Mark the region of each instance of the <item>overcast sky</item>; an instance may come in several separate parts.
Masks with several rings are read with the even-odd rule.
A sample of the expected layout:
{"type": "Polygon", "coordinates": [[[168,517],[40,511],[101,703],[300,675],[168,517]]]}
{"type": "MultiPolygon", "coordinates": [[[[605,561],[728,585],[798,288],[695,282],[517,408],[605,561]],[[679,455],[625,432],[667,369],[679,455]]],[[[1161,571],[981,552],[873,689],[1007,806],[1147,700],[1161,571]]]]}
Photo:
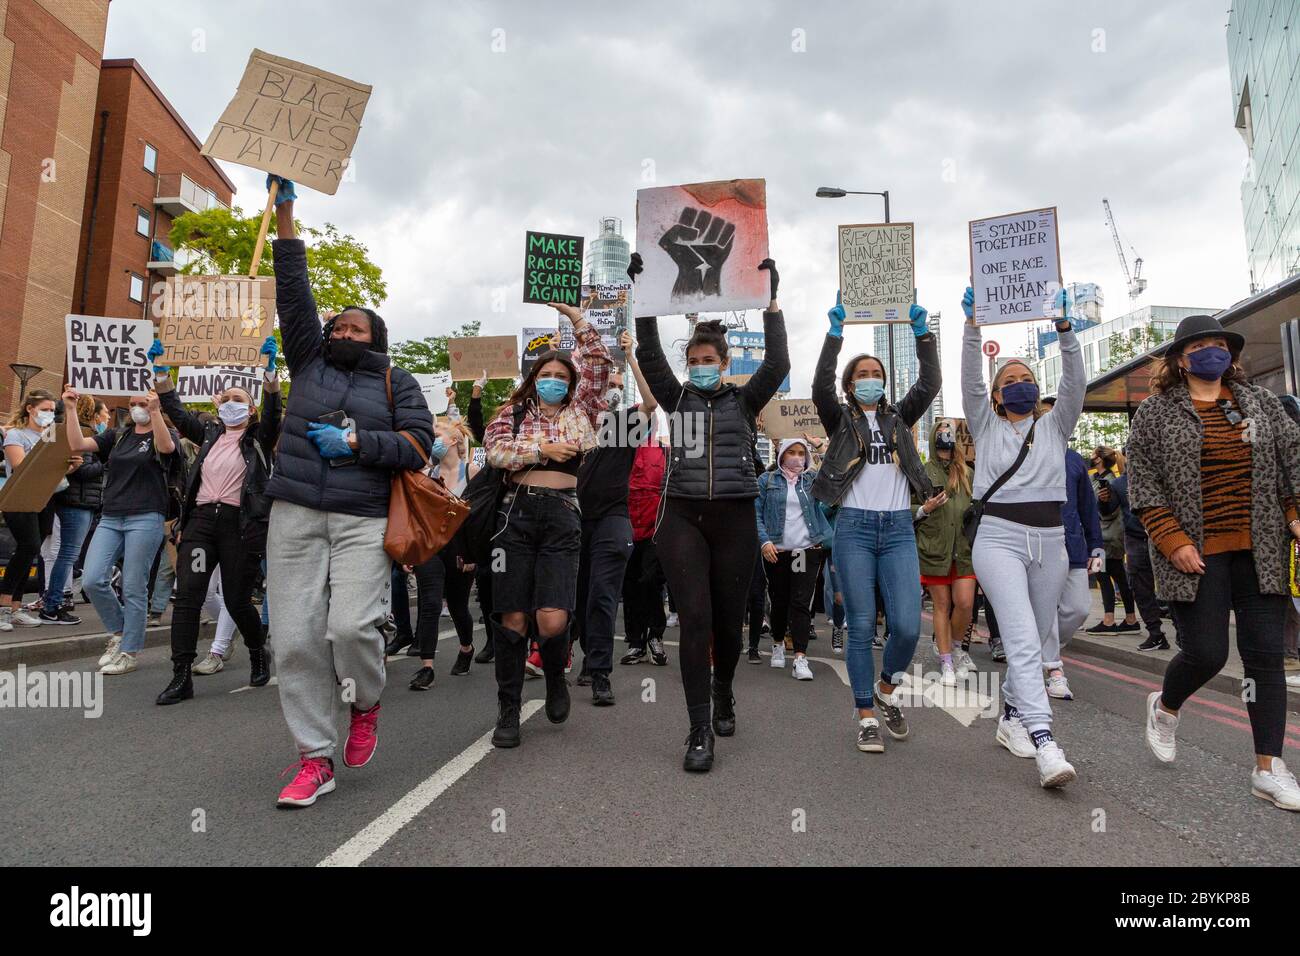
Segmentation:
{"type": "MultiPolygon", "coordinates": [[[[1150,286],[1142,304],[1224,307],[1249,294],[1239,188],[1247,153],[1233,125],[1225,40],[1228,0],[1030,0],[791,2],[662,2],[638,8],[605,2],[280,2],[112,3],[105,57],[135,57],[202,140],[230,99],[252,48],[303,61],[375,87],[354,154],[357,178],[329,197],[301,188],[297,216],[311,225],[329,220],[366,243],[389,285],[382,308],[393,340],[443,333],[469,319],[480,319],[487,334],[551,322],[551,310],[522,303],[522,248],[525,229],[595,235],[599,216],[620,216],[633,246],[637,188],[753,176],[767,179],[771,249],[782,276],[780,299],[791,331],[794,394],[807,394],[837,284],[836,225],[881,220],[879,198],[815,199],[818,185],[890,191],[893,219],[915,221],[920,304],[944,314],[945,403],[957,409],[959,302],[968,275],[967,220],[1051,205],[1059,206],[1064,280],[1102,284],[1109,318],[1128,311],[1128,296],[1100,201],[1109,197],[1124,241],[1143,257],[1150,286]]],[[[246,211],[262,206],[264,175],[226,163],[246,211]]],[[[1018,324],[994,333],[1007,355],[1020,350],[1026,335],[1018,324]]],[[[870,349],[867,330],[849,328],[846,349],[870,349]]],[[[665,342],[678,336],[683,319],[663,319],[665,342]]]]}

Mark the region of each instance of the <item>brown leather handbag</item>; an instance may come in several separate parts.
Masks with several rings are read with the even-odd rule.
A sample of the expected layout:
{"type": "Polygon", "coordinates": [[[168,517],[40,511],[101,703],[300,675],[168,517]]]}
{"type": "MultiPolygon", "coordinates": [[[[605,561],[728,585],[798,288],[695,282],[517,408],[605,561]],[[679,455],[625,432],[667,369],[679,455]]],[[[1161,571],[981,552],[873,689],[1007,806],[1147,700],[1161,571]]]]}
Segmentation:
{"type": "MultiPolygon", "coordinates": [[[[469,503],[449,490],[442,479],[430,476],[422,470],[399,469],[394,472],[391,485],[388,519],[384,540],[385,551],[399,564],[415,566],[427,562],[449,542],[469,514],[469,503]]],[[[420,445],[408,432],[398,432],[410,442],[428,467],[429,461],[420,445]]],[[[393,409],[391,367],[385,372],[389,406],[393,409]]]]}

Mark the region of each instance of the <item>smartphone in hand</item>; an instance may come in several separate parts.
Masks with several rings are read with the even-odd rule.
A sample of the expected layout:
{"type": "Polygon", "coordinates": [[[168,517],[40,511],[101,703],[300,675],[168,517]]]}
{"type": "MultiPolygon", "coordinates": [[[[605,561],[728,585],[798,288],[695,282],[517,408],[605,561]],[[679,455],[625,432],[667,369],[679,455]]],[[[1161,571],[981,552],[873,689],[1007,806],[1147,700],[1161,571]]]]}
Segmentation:
{"type": "MultiPolygon", "coordinates": [[[[345,412],[341,410],[331,412],[317,418],[319,422],[337,427],[341,429],[345,427],[349,419],[345,412]]],[[[357,460],[354,454],[343,458],[327,459],[331,468],[355,465],[357,460]]]]}

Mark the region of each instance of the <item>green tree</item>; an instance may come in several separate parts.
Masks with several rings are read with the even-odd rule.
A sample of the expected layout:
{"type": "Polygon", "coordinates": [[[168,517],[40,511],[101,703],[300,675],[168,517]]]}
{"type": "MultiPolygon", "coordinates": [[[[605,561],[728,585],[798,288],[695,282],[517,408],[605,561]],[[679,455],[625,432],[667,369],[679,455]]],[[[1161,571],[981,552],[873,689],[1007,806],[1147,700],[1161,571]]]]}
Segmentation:
{"type": "MultiPolygon", "coordinates": [[[[1080,417],[1072,443],[1087,458],[1092,449],[1101,444],[1121,449],[1128,438],[1129,424],[1127,413],[1085,413],[1080,417]]],[[[1106,364],[1101,370],[1101,375],[1150,351],[1169,337],[1169,333],[1159,328],[1153,322],[1125,333],[1119,332],[1113,333],[1107,338],[1108,352],[1106,364]]]]}
{"type": "MultiPolygon", "coordinates": [[[[434,373],[450,370],[450,360],[447,345],[448,339],[477,337],[480,333],[480,322],[471,320],[449,334],[399,342],[390,346],[389,353],[393,364],[414,373],[434,373]]],[[[489,379],[481,397],[485,422],[492,419],[500,405],[507,401],[515,386],[514,380],[489,379]]],[[[472,382],[458,382],[452,384],[456,391],[456,403],[463,411],[467,409],[472,389],[472,382]]]]}

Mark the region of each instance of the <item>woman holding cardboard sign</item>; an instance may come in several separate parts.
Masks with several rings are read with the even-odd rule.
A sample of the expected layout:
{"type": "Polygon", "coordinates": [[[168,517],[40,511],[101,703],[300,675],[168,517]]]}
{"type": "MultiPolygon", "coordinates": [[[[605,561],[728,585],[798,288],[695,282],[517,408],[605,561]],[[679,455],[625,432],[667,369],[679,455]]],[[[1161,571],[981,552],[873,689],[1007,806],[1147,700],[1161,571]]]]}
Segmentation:
{"type": "MultiPolygon", "coordinates": [[[[42,539],[49,533],[53,523],[53,511],[47,508],[39,512],[4,512],[5,524],[15,539],[15,549],[6,565],[0,597],[0,631],[11,631],[15,625],[21,627],[40,626],[41,618],[23,611],[22,602],[32,564],[39,553],[42,539]]],[[[42,431],[54,423],[55,400],[53,395],[42,389],[31,389],[24,397],[21,408],[7,423],[4,435],[5,473],[9,478],[40,439],[42,431]]],[[[68,471],[73,472],[81,463],[79,458],[74,465],[70,459],[68,471]]]]}

